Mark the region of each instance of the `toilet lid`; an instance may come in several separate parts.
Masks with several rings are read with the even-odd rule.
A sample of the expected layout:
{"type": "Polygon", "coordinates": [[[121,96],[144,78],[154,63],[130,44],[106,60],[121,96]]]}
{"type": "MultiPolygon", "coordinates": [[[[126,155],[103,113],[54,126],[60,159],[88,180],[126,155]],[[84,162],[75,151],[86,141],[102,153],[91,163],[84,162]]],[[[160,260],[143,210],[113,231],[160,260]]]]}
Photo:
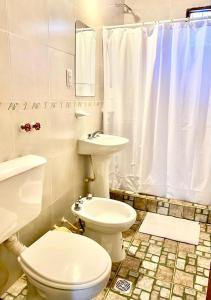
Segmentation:
{"type": "Polygon", "coordinates": [[[105,272],[110,262],[110,257],[103,247],[94,241],[84,236],[67,232],[55,231],[49,231],[27,249],[21,253],[20,258],[21,262],[25,264],[32,272],[49,281],[61,284],[74,285],[84,284],[95,280],[105,272]]]}

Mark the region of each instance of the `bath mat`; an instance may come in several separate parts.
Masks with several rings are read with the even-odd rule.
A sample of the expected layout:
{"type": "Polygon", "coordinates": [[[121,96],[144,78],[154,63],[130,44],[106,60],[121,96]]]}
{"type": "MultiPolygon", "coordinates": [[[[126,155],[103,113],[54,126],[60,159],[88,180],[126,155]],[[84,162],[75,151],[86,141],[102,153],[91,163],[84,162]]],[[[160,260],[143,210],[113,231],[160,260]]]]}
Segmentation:
{"type": "Polygon", "coordinates": [[[170,216],[166,216],[158,214],[148,212],[144,220],[139,229],[140,232],[165,238],[194,245],[198,245],[199,241],[200,230],[200,226],[198,222],[177,218],[170,216]]]}

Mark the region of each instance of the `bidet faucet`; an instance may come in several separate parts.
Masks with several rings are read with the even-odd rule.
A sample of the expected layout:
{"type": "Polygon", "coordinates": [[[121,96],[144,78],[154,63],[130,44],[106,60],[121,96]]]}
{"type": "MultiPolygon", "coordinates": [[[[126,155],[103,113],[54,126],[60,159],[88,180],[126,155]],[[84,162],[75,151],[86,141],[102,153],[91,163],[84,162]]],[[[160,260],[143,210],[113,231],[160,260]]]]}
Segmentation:
{"type": "Polygon", "coordinates": [[[81,202],[77,201],[75,203],[74,209],[77,211],[81,209],[80,207],[80,203],[81,202]]]}
{"type": "Polygon", "coordinates": [[[90,193],[88,193],[86,197],[87,200],[91,200],[92,198],[92,194],[90,193]]]}
{"type": "Polygon", "coordinates": [[[103,134],[103,131],[99,130],[92,133],[93,134],[88,134],[88,139],[91,139],[96,137],[100,135],[98,134],[103,134]]]}

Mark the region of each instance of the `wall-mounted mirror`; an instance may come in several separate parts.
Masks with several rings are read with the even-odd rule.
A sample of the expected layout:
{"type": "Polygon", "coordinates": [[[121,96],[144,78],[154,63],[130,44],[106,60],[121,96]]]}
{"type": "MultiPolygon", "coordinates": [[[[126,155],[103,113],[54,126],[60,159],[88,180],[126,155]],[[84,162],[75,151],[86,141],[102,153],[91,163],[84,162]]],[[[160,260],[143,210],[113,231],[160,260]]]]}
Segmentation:
{"type": "Polygon", "coordinates": [[[80,21],[76,21],[75,31],[76,39],[76,59],[75,63],[76,81],[76,96],[88,96],[90,97],[95,96],[95,88],[96,66],[96,31],[91,28],[85,24],[80,21]]]}

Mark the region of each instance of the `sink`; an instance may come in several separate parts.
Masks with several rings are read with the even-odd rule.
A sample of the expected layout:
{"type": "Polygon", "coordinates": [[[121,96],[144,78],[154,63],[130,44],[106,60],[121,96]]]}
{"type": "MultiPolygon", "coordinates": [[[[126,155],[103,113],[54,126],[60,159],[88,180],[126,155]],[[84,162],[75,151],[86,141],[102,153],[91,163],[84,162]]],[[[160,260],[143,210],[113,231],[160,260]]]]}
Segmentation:
{"type": "Polygon", "coordinates": [[[98,134],[97,136],[89,138],[88,137],[79,139],[78,142],[78,153],[82,155],[87,155],[91,156],[93,169],[91,172],[95,174],[95,178],[93,182],[89,185],[89,190],[94,196],[101,197],[109,198],[109,165],[113,154],[122,150],[130,141],[126,138],[118,136],[103,134],[98,134]]]}
{"type": "Polygon", "coordinates": [[[103,134],[99,134],[99,135],[95,137],[90,139],[88,138],[83,138],[78,141],[78,153],[84,155],[106,155],[114,153],[119,151],[122,150],[129,141],[128,139],[122,137],[110,135],[103,134]]]}

